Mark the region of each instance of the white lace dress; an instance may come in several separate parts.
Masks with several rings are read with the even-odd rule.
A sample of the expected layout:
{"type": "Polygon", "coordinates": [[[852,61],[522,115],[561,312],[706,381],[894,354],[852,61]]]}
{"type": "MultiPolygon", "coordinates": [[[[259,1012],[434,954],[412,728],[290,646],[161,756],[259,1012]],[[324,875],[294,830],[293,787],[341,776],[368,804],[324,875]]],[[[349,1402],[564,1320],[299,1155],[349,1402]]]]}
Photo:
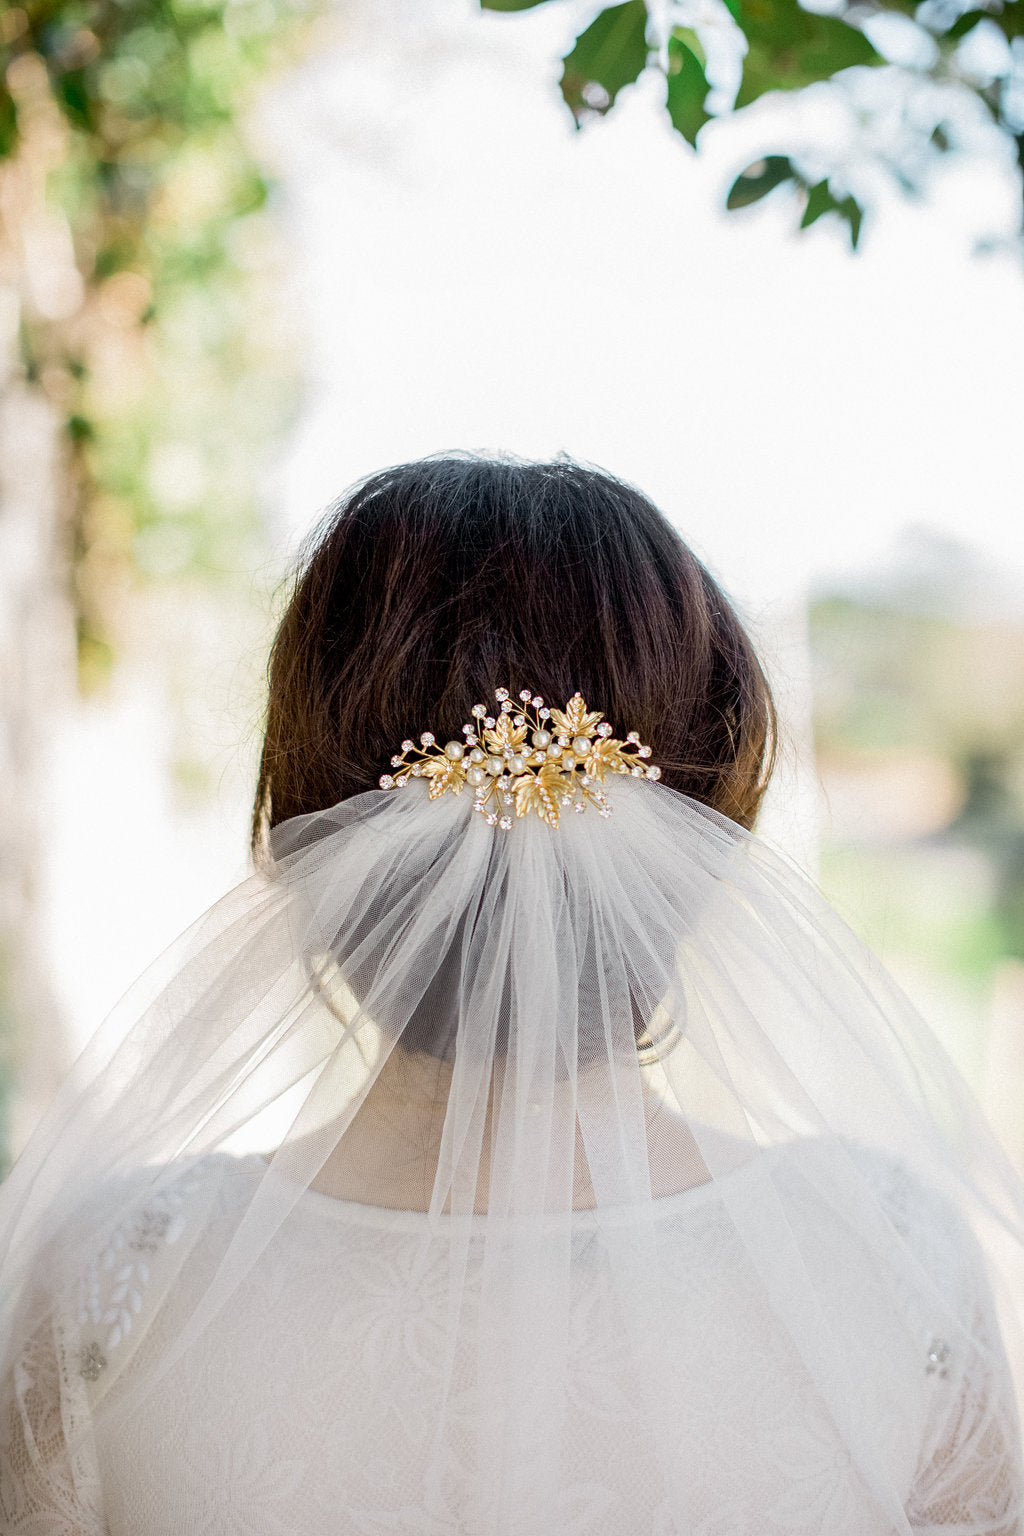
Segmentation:
{"type": "MultiPolygon", "coordinates": [[[[487,1536],[472,1473],[453,1443],[444,1482],[444,1510],[427,1517],[418,1501],[439,1381],[447,1295],[446,1238],[422,1246],[427,1217],[304,1194],[248,1283],[139,1410],[121,1422],[106,1412],[88,1432],[91,1397],[130,1342],[134,1351],[106,1406],[173,1340],[193,1288],[206,1284],[262,1168],[257,1159],[201,1161],[163,1203],[141,1210],[83,1276],[76,1311],[28,1347],[5,1393],[0,1471],[0,1530],[4,1536],[476,1536],[487,1536]],[[188,1260],[167,1289],[160,1281],[161,1257],[181,1242],[191,1244],[188,1260]],[[78,1450],[62,1460],[64,1437],[73,1427],[78,1450]]],[[[600,1228],[593,1213],[576,1212],[573,1243],[570,1401],[560,1425],[564,1493],[554,1536],[883,1536],[821,1399],[794,1368],[792,1345],[764,1302],[714,1185],[707,1185],[658,1201],[658,1253],[671,1268],[679,1304],[658,1326],[680,1362],[680,1421],[672,1427],[691,1492],[692,1516],[680,1531],[656,1460],[622,1320],[610,1298],[600,1228]]],[[[799,1179],[799,1155],[776,1152],[774,1178],[788,1189],[794,1221],[843,1359],[860,1384],[864,1424],[879,1466],[903,1499],[909,1528],[955,1536],[968,1532],[1002,1536],[1021,1530],[1013,1414],[996,1353],[983,1365],[962,1359],[912,1297],[894,1300],[875,1264],[851,1247],[841,1225],[799,1179]]],[[[890,1162],[865,1160],[893,1223],[916,1248],[939,1288],[962,1304],[974,1281],[972,1264],[936,1201],[924,1200],[890,1162]]],[[[474,1409],[470,1383],[458,1381],[468,1437],[474,1409]]]]}

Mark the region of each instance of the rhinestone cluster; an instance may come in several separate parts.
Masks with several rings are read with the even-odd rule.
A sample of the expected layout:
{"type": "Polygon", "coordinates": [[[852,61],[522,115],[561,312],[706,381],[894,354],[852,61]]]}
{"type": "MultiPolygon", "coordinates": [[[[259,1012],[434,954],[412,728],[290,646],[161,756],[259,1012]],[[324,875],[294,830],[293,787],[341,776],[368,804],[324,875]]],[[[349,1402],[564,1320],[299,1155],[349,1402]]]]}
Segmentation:
{"type": "Polygon", "coordinates": [[[578,691],[563,709],[548,708],[541,697],[522,690],[516,704],[505,687],[495,690],[496,709],[493,715],[483,703],[472,706],[473,722],[462,726],[463,741],[453,740],[438,748],[433,733],[423,733],[418,744],[406,739],[390,764],[395,772],[381,775],[380,786],[387,790],[405,785],[412,777],[428,778],[431,800],[447,792],[458,794],[467,786],[474,792],[474,809],[505,832],[511,828],[514,814],[519,817],[534,813],[550,827],[558,827],[561,812],[569,807],[581,814],[589,802],[606,818],[612,811],[600,786],[608,773],[658,780],[662,770],[646,761],[652,752],[633,730],[621,741],[599,711],[590,711],[578,691]]]}
{"type": "Polygon", "coordinates": [[[934,1338],[930,1343],[927,1355],[926,1374],[931,1375],[937,1375],[941,1378],[947,1378],[949,1369],[948,1364],[952,1351],[947,1341],[941,1338],[934,1338]]]}

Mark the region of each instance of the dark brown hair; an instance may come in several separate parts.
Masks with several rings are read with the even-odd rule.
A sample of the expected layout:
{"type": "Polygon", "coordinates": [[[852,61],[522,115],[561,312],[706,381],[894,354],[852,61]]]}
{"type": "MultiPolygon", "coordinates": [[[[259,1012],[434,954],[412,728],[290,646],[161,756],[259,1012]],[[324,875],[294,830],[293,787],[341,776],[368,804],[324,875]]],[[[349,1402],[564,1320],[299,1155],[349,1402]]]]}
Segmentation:
{"type": "Polygon", "coordinates": [[[253,847],[260,848],[268,827],[375,787],[401,741],[431,729],[440,741],[459,736],[475,702],[492,700],[495,687],[528,688],[561,707],[577,689],[621,731],[636,729],[661,767],[664,782],[749,827],[753,824],[773,765],[777,727],[771,694],[753,647],[726,597],[662,514],[640,492],[602,472],[566,461],[539,463],[445,455],[375,473],[330,509],[307,550],[271,652],[267,719],[253,821],[253,847]]]}

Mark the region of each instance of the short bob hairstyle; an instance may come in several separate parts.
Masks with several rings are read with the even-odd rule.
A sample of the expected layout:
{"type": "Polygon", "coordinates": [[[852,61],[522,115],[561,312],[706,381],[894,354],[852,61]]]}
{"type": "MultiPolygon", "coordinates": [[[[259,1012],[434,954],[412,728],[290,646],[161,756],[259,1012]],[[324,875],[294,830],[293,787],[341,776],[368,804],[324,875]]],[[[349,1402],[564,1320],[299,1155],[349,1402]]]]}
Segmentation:
{"type": "Polygon", "coordinates": [[[273,825],[375,788],[400,742],[430,729],[440,741],[459,736],[474,703],[494,698],[495,687],[526,688],[561,706],[578,690],[616,726],[648,741],[665,783],[746,826],[753,826],[773,766],[777,724],[770,689],[748,636],[723,592],[663,515],[643,494],[606,473],[565,460],[537,463],[466,456],[432,457],[376,473],[331,507],[306,550],[271,652],[266,726],[253,819],[253,847],[259,854],[273,825]]]}

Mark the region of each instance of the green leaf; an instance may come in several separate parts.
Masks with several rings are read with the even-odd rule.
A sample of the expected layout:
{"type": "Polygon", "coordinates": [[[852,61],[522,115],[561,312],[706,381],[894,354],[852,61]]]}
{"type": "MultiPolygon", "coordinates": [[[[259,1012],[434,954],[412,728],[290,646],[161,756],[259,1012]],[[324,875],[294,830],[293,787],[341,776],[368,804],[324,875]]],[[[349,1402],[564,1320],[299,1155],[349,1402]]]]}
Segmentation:
{"type": "Polygon", "coordinates": [[[739,21],[749,43],[736,108],[746,105],[771,89],[793,90],[833,76],[837,71],[856,65],[869,65],[884,62],[864,34],[842,20],[805,11],[795,0],[744,0],[739,21]]]}
{"type": "Polygon", "coordinates": [[[972,9],[961,14],[945,33],[945,37],[950,40],[960,40],[978,24],[983,19],[995,20],[999,25],[1000,17],[985,9],[972,9]]]}
{"type": "Polygon", "coordinates": [[[96,430],[92,421],[81,415],[70,415],[66,421],[66,429],[71,440],[76,444],[94,440],[96,436],[96,430]]]}
{"type": "Polygon", "coordinates": [[[746,167],[735,180],[726,199],[726,209],[733,210],[748,206],[758,201],[787,180],[798,180],[797,174],[788,156],[770,155],[746,167]]]}
{"type": "Polygon", "coordinates": [[[0,88],[0,158],[4,158],[14,153],[17,147],[18,129],[17,111],[13,99],[7,91],[0,88]]]}
{"type": "Polygon", "coordinates": [[[607,8],[578,36],[574,47],[563,61],[562,94],[578,125],[591,111],[602,115],[610,110],[620,90],[637,79],[646,66],[649,54],[646,37],[647,15],[645,0],[625,0],[625,3],[607,8]]]}
{"type": "Polygon", "coordinates": [[[838,200],[832,191],[826,178],[808,189],[806,206],[800,224],[802,229],[810,226],[826,213],[835,213],[848,222],[852,249],[857,248],[864,211],[851,195],[838,200]]]}
{"type": "Polygon", "coordinates": [[[91,94],[85,70],[72,70],[58,76],[55,85],[55,93],[58,99],[62,103],[67,116],[73,125],[91,131],[95,125],[95,104],[91,94]]]}
{"type": "Polygon", "coordinates": [[[689,40],[692,35],[676,28],[668,43],[667,110],[674,128],[695,148],[698,130],[712,116],[704,110],[704,104],[709,88],[697,40],[694,36],[692,45],[689,40]]]}

